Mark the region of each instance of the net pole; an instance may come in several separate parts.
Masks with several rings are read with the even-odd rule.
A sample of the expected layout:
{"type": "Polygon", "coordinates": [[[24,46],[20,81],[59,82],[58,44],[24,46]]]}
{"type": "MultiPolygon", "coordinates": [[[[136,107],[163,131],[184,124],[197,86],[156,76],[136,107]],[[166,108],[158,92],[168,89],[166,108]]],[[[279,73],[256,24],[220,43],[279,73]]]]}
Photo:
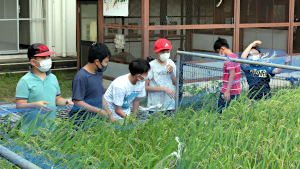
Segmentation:
{"type": "Polygon", "coordinates": [[[182,55],[178,54],[176,56],[176,84],[175,88],[176,86],[175,91],[175,112],[177,112],[179,101],[179,80],[180,76],[179,78],[180,70],[180,56],[182,55]]]}
{"type": "Polygon", "coordinates": [[[212,55],[207,54],[203,54],[192,52],[181,51],[177,51],[177,54],[180,55],[186,55],[202,57],[207,58],[219,60],[229,60],[235,62],[244,63],[248,64],[264,66],[278,68],[292,70],[296,71],[300,71],[300,67],[284,65],[280,64],[269,63],[256,61],[242,59],[232,58],[225,57],[212,55]]]}
{"type": "Polygon", "coordinates": [[[41,168],[34,164],[17,154],[13,152],[5,147],[1,145],[0,146],[0,155],[2,156],[9,161],[16,165],[22,169],[41,169],[41,168]]]}

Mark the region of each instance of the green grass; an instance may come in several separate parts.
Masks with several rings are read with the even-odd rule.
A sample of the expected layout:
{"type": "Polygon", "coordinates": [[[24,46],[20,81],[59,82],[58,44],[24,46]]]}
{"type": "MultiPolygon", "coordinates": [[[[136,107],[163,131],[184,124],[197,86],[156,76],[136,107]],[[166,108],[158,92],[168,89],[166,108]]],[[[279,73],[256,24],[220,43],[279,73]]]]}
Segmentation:
{"type": "Polygon", "coordinates": [[[17,84],[19,80],[24,74],[7,74],[0,76],[0,86],[1,90],[0,95],[0,101],[9,102],[15,102],[15,92],[17,84]]]}
{"type": "MultiPolygon", "coordinates": [[[[7,74],[0,76],[0,90],[1,88],[0,97],[0,101],[9,102],[15,102],[15,92],[17,84],[19,80],[24,74],[7,74]]],[[[76,71],[68,73],[52,73],[56,75],[59,82],[60,88],[62,93],[62,97],[70,97],[72,96],[72,92],[71,88],[72,84],[72,80],[76,73],[76,71]]]]}
{"type": "MultiPolygon", "coordinates": [[[[105,122],[97,121],[95,125],[88,127],[84,130],[80,129],[78,131],[72,130],[73,126],[68,122],[57,122],[58,128],[52,134],[43,129],[40,135],[33,137],[22,134],[15,128],[9,132],[11,137],[13,137],[16,144],[22,147],[29,147],[34,151],[31,155],[41,155],[60,164],[55,167],[75,168],[153,168],[163,159],[174,151],[177,151],[177,143],[174,138],[178,135],[180,142],[185,143],[185,148],[180,160],[180,164],[175,167],[188,169],[199,168],[299,168],[300,164],[299,131],[300,127],[299,108],[299,98],[300,88],[292,90],[283,89],[279,91],[269,100],[257,102],[252,102],[242,95],[238,101],[233,101],[230,107],[224,111],[222,115],[217,114],[212,108],[217,104],[208,100],[201,109],[194,109],[192,105],[186,109],[180,109],[173,120],[169,118],[162,117],[154,118],[144,122],[131,130],[121,130],[115,129],[105,122]],[[71,157],[59,157],[48,152],[46,150],[61,153],[71,157]],[[46,151],[41,151],[38,147],[46,151]]],[[[165,168],[174,158],[174,156],[164,163],[165,168]]],[[[6,130],[5,125],[1,128],[6,130]]]]}
{"type": "Polygon", "coordinates": [[[59,82],[59,84],[61,91],[62,94],[61,94],[63,98],[67,98],[72,97],[72,82],[73,78],[77,72],[78,71],[73,71],[75,72],[62,73],[58,73],[54,72],[53,74],[55,74],[59,82]]]}

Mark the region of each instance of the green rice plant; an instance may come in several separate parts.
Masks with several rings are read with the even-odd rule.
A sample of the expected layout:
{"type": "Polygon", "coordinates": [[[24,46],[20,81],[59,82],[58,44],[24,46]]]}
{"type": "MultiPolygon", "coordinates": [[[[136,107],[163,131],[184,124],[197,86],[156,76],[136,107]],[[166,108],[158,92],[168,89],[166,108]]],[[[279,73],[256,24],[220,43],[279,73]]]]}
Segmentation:
{"type": "MultiPolygon", "coordinates": [[[[300,168],[299,132],[300,127],[299,108],[299,99],[300,88],[292,90],[286,89],[278,91],[271,99],[258,101],[249,100],[244,93],[219,115],[213,110],[217,103],[208,99],[203,101],[202,107],[196,108],[191,105],[185,108],[181,107],[177,112],[173,119],[162,115],[153,117],[130,129],[122,130],[113,128],[118,124],[109,123],[104,120],[93,119],[86,122],[85,128],[73,126],[72,120],[56,120],[56,128],[54,132],[43,130],[37,135],[32,137],[25,137],[16,127],[9,133],[16,145],[25,148],[31,148],[30,156],[41,156],[48,160],[57,168],[155,168],[158,163],[177,149],[178,144],[175,140],[176,135],[185,146],[180,158],[174,168],[271,168],[300,168]]],[[[170,167],[170,163],[175,159],[174,155],[163,164],[163,168],[170,167]]],[[[125,128],[133,124],[131,123],[121,125],[125,128]]],[[[2,131],[8,126],[1,126],[2,131]]]]}

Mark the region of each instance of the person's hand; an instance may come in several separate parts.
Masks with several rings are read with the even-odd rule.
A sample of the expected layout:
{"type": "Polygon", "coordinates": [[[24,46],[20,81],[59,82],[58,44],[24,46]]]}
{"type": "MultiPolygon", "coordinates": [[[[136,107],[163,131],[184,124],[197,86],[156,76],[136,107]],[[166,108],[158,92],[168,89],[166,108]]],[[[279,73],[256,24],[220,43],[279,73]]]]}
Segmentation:
{"type": "Polygon", "coordinates": [[[225,92],[223,96],[224,102],[229,102],[230,100],[230,92],[225,92]]]}
{"type": "Polygon", "coordinates": [[[262,42],[258,40],[257,40],[252,43],[252,47],[254,47],[258,45],[258,44],[262,44],[262,42]]]}
{"type": "Polygon", "coordinates": [[[111,115],[110,117],[109,115],[109,119],[112,123],[116,123],[117,122],[115,118],[111,115]]]}
{"type": "Polygon", "coordinates": [[[73,103],[71,100],[66,100],[66,105],[74,105],[74,101],[73,103]]]}
{"type": "Polygon", "coordinates": [[[137,120],[136,121],[136,116],[132,117],[131,117],[130,121],[131,123],[135,123],[137,120]]]}
{"type": "Polygon", "coordinates": [[[75,103],[70,100],[66,100],[66,109],[71,110],[74,105],[74,104],[75,103]]]}
{"type": "Polygon", "coordinates": [[[291,59],[291,56],[290,55],[285,59],[284,64],[286,64],[290,63],[291,59]]]}
{"type": "Polygon", "coordinates": [[[166,67],[167,72],[170,74],[173,72],[173,67],[172,66],[168,64],[166,67]]]}
{"type": "Polygon", "coordinates": [[[173,99],[175,96],[175,92],[172,90],[166,87],[165,87],[164,91],[167,95],[168,94],[169,97],[173,99]]]}
{"type": "Polygon", "coordinates": [[[40,107],[45,106],[46,106],[46,105],[51,103],[44,101],[39,101],[34,104],[37,106],[42,106],[40,107]]]}
{"type": "Polygon", "coordinates": [[[44,101],[38,101],[38,103],[37,101],[35,105],[39,107],[42,107],[41,113],[44,114],[50,112],[52,109],[51,108],[46,106],[46,105],[51,103],[44,101]]]}

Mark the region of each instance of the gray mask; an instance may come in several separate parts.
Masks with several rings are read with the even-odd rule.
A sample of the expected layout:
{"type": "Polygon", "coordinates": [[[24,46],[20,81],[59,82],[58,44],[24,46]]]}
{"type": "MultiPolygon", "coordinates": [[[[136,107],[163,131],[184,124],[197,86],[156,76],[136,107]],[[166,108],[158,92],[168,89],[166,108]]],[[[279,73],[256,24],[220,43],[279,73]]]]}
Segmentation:
{"type": "Polygon", "coordinates": [[[96,64],[97,68],[97,71],[100,72],[104,72],[107,68],[108,65],[104,66],[100,63],[102,67],[103,68],[99,68],[96,64]]]}

